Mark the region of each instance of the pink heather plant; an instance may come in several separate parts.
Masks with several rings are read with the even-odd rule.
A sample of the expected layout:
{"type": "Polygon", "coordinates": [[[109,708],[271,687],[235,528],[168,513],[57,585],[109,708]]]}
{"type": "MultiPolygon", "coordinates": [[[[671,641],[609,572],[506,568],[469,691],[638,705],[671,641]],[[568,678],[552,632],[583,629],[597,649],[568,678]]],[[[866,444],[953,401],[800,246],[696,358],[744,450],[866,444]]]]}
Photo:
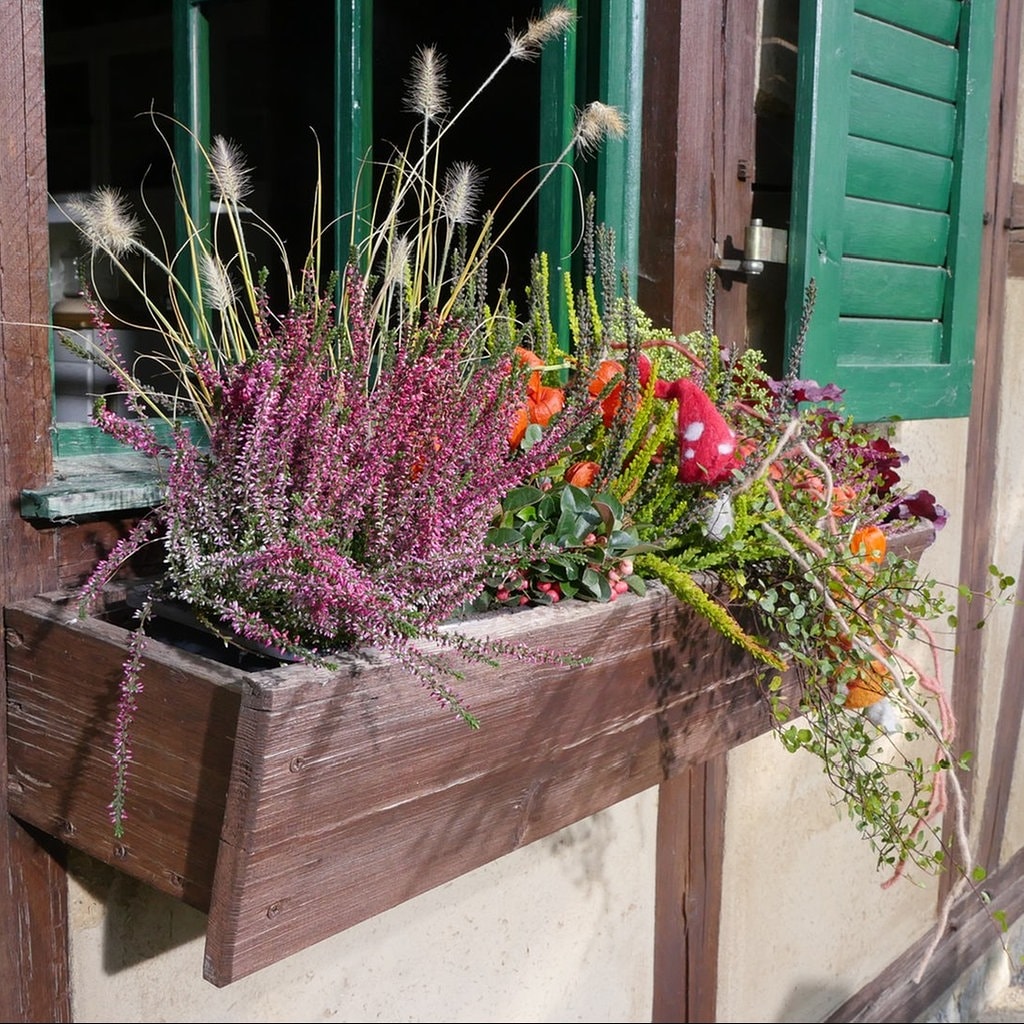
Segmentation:
{"type": "MultiPolygon", "coordinates": [[[[501,654],[549,661],[555,654],[472,640],[440,626],[480,593],[492,555],[485,537],[506,493],[557,460],[600,410],[592,400],[569,407],[529,449],[511,447],[508,432],[523,398],[525,380],[506,355],[487,360],[476,355],[465,326],[425,315],[413,343],[396,351],[387,366],[377,366],[371,356],[361,277],[350,270],[345,289],[351,358],[338,358],[332,306],[305,293],[278,322],[262,303],[252,357],[217,369],[208,360],[197,374],[216,411],[206,443],[197,443],[185,429],[176,431],[168,459],[165,499],[142,525],[97,567],[83,593],[94,595],[129,556],[160,533],[167,567],[160,594],[184,602],[216,628],[322,664],[349,647],[374,647],[398,659],[444,705],[476,724],[448,684],[458,673],[451,661],[423,648],[423,641],[454,650],[464,659],[491,660],[501,654]]],[[[127,735],[138,695],[141,639],[135,639],[123,682],[117,745],[117,789],[112,807],[117,829],[123,819],[125,766],[131,755],[127,735]]],[[[161,450],[151,426],[104,410],[96,419],[105,430],[148,455],[161,450]]]]}
{"type": "MultiPolygon", "coordinates": [[[[521,393],[507,360],[466,362],[467,333],[453,320],[438,329],[429,320],[420,327],[420,344],[399,352],[368,386],[373,367],[357,362],[333,366],[329,323],[310,309],[296,308],[271,332],[268,316],[258,329],[256,358],[218,372],[207,367],[207,385],[221,398],[206,450],[180,435],[171,463],[163,508],[168,579],[173,594],[248,638],[312,658],[357,645],[375,646],[393,654],[449,703],[458,704],[433,681],[439,663],[416,650],[414,641],[425,637],[452,646],[456,641],[436,628],[479,591],[487,552],[485,537],[496,507],[508,490],[555,459],[590,411],[566,417],[527,452],[511,450],[506,437],[521,393]]],[[[359,303],[358,279],[350,276],[348,302],[359,303]]]]}

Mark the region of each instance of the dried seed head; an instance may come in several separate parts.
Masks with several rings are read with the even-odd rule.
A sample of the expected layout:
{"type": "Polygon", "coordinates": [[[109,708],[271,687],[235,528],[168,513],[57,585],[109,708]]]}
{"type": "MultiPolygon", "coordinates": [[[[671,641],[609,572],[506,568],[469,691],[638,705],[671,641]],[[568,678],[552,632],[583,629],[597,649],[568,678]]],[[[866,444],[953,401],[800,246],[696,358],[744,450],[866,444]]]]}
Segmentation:
{"type": "Polygon", "coordinates": [[[404,282],[409,265],[412,246],[411,241],[407,235],[402,235],[395,239],[388,249],[382,286],[385,291],[404,282]]]}
{"type": "Polygon", "coordinates": [[[620,138],[625,134],[627,126],[624,118],[618,109],[595,100],[584,109],[577,120],[575,136],[577,144],[581,152],[587,152],[597,147],[606,136],[620,138]]]}
{"type": "Polygon", "coordinates": [[[210,153],[210,184],[215,198],[230,203],[238,204],[252,192],[251,172],[238,145],[218,135],[214,138],[210,153]]]}
{"type": "Polygon", "coordinates": [[[510,55],[515,59],[530,60],[536,57],[547,41],[561,35],[572,26],[575,20],[575,13],[566,7],[559,5],[552,8],[541,17],[529,20],[525,32],[517,34],[510,30],[508,36],[510,47],[510,55]]]}
{"type": "Polygon", "coordinates": [[[408,92],[405,101],[405,108],[423,116],[428,121],[437,120],[447,112],[448,102],[446,91],[445,61],[432,46],[418,48],[412,60],[411,71],[407,84],[408,92]]]}
{"type": "Polygon", "coordinates": [[[483,177],[480,171],[470,162],[459,162],[452,166],[446,173],[442,198],[442,206],[445,217],[452,224],[468,224],[476,219],[477,209],[483,177]]]}
{"type": "Polygon", "coordinates": [[[204,299],[212,309],[223,311],[231,307],[236,297],[236,291],[225,266],[221,260],[215,256],[204,252],[200,265],[200,278],[203,288],[204,299]]]}
{"type": "Polygon", "coordinates": [[[117,190],[109,187],[101,187],[86,197],[73,197],[67,204],[67,213],[75,220],[94,251],[99,250],[119,259],[137,245],[141,227],[139,220],[131,214],[127,198],[117,190]]]}

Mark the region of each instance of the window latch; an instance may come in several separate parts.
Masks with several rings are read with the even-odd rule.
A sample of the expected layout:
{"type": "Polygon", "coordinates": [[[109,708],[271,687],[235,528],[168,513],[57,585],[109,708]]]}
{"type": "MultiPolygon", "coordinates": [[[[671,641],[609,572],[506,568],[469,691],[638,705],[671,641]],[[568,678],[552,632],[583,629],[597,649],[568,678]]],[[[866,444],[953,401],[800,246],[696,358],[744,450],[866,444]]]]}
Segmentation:
{"type": "Polygon", "coordinates": [[[785,263],[787,259],[788,241],[788,232],[784,229],[765,226],[760,218],[754,218],[744,231],[744,249],[739,258],[733,259],[716,258],[713,265],[718,271],[735,272],[749,274],[759,274],[763,272],[765,263],[785,263]]]}

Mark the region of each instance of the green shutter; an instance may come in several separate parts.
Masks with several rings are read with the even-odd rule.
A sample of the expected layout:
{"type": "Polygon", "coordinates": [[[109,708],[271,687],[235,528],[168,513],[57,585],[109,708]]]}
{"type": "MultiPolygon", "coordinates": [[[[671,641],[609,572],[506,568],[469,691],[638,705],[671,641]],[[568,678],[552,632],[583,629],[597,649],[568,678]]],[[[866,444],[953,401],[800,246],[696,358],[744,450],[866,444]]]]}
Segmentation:
{"type": "MultiPolygon", "coordinates": [[[[586,99],[597,99],[619,109],[627,123],[627,133],[623,139],[606,139],[597,157],[597,219],[615,230],[619,260],[635,283],[638,254],[638,240],[644,39],[645,0],[600,0],[602,34],[599,49],[596,94],[586,99]]],[[[591,4],[591,10],[596,12],[597,4],[591,4]]]]}
{"type": "Polygon", "coordinates": [[[790,227],[787,342],[793,345],[808,284],[814,279],[816,300],[800,363],[800,376],[842,386],[847,410],[859,420],[963,416],[969,412],[982,231],[995,0],[801,0],[792,216],[790,227]]]}

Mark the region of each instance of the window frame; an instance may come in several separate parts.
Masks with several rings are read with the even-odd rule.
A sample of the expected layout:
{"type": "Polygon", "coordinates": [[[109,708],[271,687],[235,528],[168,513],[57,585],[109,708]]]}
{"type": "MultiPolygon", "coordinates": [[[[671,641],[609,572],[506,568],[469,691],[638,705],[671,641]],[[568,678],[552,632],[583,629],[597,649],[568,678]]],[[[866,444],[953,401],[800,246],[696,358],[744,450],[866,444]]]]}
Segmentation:
{"type": "MultiPolygon", "coordinates": [[[[580,270],[581,215],[576,174],[597,193],[597,219],[615,231],[618,256],[635,292],[639,214],[640,135],[644,48],[643,33],[645,0],[544,0],[544,12],[559,3],[579,15],[576,28],[542,51],[539,149],[541,166],[556,159],[571,139],[579,109],[594,98],[621,108],[630,130],[624,139],[609,139],[598,153],[588,157],[586,169],[570,156],[567,169],[548,182],[538,199],[537,250],[562,255],[552,261],[552,321],[560,339],[568,339],[568,315],[559,270],[580,270]]],[[[52,518],[148,507],[160,498],[155,473],[141,470],[139,458],[90,423],[54,423],[52,435],[60,482],[22,495],[22,513],[32,517],[52,518]],[[124,487],[107,479],[120,473],[124,487]]],[[[359,170],[373,143],[373,0],[334,0],[334,150],[337,252],[348,246],[350,226],[341,205],[355,199],[362,208],[370,206],[372,182],[359,170]]],[[[174,148],[186,204],[196,224],[203,220],[194,213],[209,208],[210,195],[207,172],[194,143],[210,143],[210,30],[203,4],[188,0],[171,0],[174,116],[174,148]]],[[[178,211],[177,231],[184,235],[184,212],[178,211]]]]}

